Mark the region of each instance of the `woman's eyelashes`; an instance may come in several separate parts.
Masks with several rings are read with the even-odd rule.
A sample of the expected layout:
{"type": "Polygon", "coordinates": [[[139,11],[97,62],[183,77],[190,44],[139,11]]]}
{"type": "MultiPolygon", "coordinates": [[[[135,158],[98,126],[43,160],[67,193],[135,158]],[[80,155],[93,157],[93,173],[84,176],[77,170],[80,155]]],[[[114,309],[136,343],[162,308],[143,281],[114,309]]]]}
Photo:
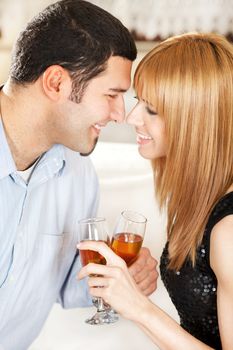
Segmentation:
{"type": "Polygon", "coordinates": [[[153,115],[157,115],[157,112],[155,111],[146,104],[147,103],[144,99],[140,100],[138,96],[134,96],[135,99],[139,102],[141,102],[142,101],[145,105],[146,110],[148,114],[153,115]]]}
{"type": "Polygon", "coordinates": [[[146,106],[146,112],[147,110],[148,114],[153,115],[158,115],[156,114],[158,113],[153,110],[148,106],[146,106]]]}

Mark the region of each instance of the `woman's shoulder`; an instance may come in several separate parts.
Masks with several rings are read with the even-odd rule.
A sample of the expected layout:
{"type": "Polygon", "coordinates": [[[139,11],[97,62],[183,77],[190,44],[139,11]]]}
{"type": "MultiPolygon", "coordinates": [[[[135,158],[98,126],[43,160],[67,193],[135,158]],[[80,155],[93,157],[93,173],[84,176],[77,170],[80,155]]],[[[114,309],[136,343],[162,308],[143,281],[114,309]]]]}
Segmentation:
{"type": "Polygon", "coordinates": [[[211,224],[210,251],[210,263],[211,267],[215,270],[222,270],[224,262],[228,264],[228,260],[231,259],[232,261],[233,241],[233,192],[231,187],[230,189],[218,202],[215,206],[211,214],[209,221],[211,224]]]}
{"type": "Polygon", "coordinates": [[[233,267],[233,261],[232,257],[233,247],[233,213],[226,216],[219,221],[213,228],[211,233],[210,244],[210,265],[219,281],[219,275],[223,280],[225,275],[226,281],[229,277],[228,272],[232,275],[233,267]]]}
{"type": "MultiPolygon", "coordinates": [[[[218,232],[217,236],[222,238],[219,238],[224,240],[223,235],[225,231],[224,227],[226,226],[225,222],[228,222],[229,218],[227,218],[233,216],[233,191],[227,193],[222,197],[220,198],[214,207],[210,215],[206,225],[202,243],[206,251],[206,255],[209,265],[210,263],[210,247],[214,231],[216,236],[216,231],[218,232]]],[[[232,220],[232,218],[229,219],[232,220]]],[[[232,234],[233,236],[233,231],[232,234]]]]}

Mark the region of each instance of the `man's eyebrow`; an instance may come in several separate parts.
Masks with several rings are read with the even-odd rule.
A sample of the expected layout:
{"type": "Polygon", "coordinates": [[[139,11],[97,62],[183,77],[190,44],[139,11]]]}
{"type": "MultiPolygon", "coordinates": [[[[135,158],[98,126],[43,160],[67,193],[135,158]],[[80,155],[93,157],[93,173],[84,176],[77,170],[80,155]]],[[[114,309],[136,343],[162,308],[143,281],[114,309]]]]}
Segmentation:
{"type": "Polygon", "coordinates": [[[115,92],[122,93],[124,93],[128,90],[127,89],[115,88],[111,88],[108,90],[115,92]]]}

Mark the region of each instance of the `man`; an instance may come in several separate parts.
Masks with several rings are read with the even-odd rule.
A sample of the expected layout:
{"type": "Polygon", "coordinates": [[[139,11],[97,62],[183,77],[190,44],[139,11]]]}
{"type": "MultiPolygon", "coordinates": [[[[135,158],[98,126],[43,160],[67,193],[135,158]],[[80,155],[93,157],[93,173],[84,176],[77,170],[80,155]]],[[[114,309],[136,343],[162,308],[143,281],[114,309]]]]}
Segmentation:
{"type": "MultiPolygon", "coordinates": [[[[75,250],[78,239],[78,219],[96,215],[98,200],[98,185],[96,175],[88,157],[84,157],[93,151],[102,128],[110,121],[122,122],[124,118],[124,109],[123,94],[130,86],[130,74],[132,62],[136,56],[135,44],[126,28],[115,18],[103,10],[85,1],[73,0],[63,0],[50,6],[29,23],[18,39],[14,50],[9,79],[1,90],[0,99],[1,108],[0,131],[0,262],[0,345],[7,350],[25,350],[38,334],[53,304],[57,300],[65,307],[86,306],[89,299],[86,285],[75,278],[81,265],[75,250]]],[[[131,268],[131,272],[140,288],[148,295],[155,289],[157,274],[155,268],[156,263],[147,249],[143,249],[139,258],[131,268]]]]}

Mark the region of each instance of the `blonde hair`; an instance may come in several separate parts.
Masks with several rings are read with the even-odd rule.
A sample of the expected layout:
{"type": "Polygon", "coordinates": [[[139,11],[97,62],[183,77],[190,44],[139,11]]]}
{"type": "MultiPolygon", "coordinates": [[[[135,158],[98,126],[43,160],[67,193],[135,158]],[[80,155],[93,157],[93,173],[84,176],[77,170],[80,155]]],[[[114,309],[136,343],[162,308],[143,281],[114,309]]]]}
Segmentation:
{"type": "Polygon", "coordinates": [[[216,202],[222,197],[233,182],[233,47],[223,36],[212,34],[205,34],[190,33],[171,38],[161,43],[145,56],[137,68],[134,80],[135,89],[138,95],[152,105],[159,115],[164,118],[167,143],[167,153],[165,158],[156,159],[152,161],[155,183],[155,190],[161,208],[167,205],[168,223],[169,256],[170,260],[169,268],[178,270],[188,257],[195,265],[196,250],[202,241],[205,227],[209,216],[216,202]]]}

